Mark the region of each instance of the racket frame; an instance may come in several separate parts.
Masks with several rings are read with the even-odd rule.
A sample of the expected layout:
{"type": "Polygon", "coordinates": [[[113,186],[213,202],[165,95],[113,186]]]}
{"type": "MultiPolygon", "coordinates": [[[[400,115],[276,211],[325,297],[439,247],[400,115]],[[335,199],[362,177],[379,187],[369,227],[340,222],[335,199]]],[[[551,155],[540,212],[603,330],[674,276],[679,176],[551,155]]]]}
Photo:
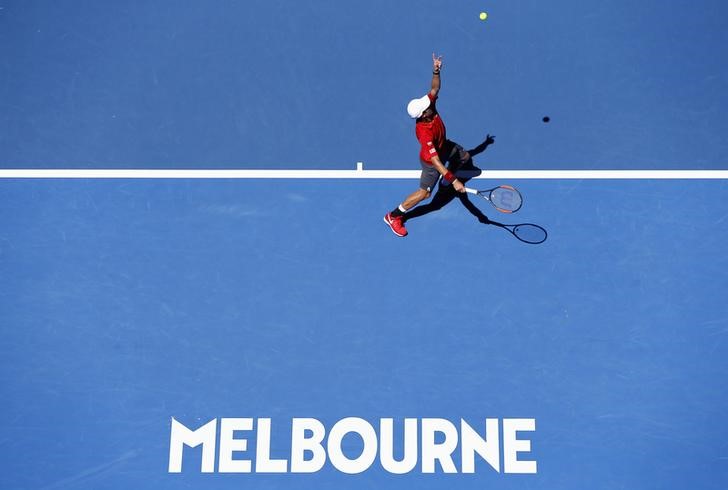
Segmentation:
{"type": "Polygon", "coordinates": [[[490,189],[484,190],[479,190],[471,188],[464,188],[467,193],[478,195],[490,203],[497,210],[502,213],[511,214],[517,212],[523,206],[523,199],[519,191],[512,186],[503,184],[490,189]],[[493,192],[502,188],[507,189],[515,193],[518,197],[520,202],[518,207],[512,210],[501,208],[494,203],[492,199],[493,192]]]}
{"type": "Polygon", "coordinates": [[[532,223],[505,224],[504,224],[492,221],[489,223],[505,229],[512,234],[515,238],[524,243],[531,244],[539,244],[544,242],[548,237],[548,233],[545,228],[539,225],[532,223]],[[516,235],[515,229],[520,226],[527,226],[525,225],[539,228],[543,233],[543,239],[537,242],[525,240],[517,234],[516,235]]]}

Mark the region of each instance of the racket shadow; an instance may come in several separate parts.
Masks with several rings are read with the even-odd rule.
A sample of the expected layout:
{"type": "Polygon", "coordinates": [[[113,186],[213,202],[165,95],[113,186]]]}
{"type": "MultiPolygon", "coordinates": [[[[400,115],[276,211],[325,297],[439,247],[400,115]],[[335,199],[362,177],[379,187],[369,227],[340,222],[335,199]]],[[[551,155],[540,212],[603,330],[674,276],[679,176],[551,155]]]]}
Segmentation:
{"type": "Polygon", "coordinates": [[[542,226],[531,223],[506,224],[489,219],[468,197],[466,193],[456,193],[453,191],[467,210],[483,224],[496,226],[505,229],[521,242],[531,244],[539,244],[545,242],[548,237],[548,233],[542,226]]]}
{"type": "Polygon", "coordinates": [[[502,228],[506,230],[523,243],[534,244],[539,244],[545,242],[548,237],[548,233],[544,228],[539,225],[530,223],[512,224],[506,224],[491,220],[473,203],[466,198],[465,200],[461,199],[465,207],[477,218],[480,223],[494,226],[502,228]]]}
{"type": "Polygon", "coordinates": [[[487,223],[507,230],[516,238],[522,242],[530,244],[540,244],[546,241],[548,237],[548,233],[542,226],[531,223],[509,224],[505,224],[493,221],[487,223]]]}

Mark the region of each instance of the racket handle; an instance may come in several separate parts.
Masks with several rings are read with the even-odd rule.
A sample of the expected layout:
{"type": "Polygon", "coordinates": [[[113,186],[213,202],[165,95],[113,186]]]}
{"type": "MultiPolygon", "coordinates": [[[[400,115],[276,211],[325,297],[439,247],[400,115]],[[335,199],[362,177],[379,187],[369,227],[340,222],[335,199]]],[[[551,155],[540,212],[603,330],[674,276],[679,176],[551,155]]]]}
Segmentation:
{"type": "Polygon", "coordinates": [[[468,188],[466,186],[465,191],[468,193],[472,194],[476,194],[479,192],[476,189],[468,188]]]}

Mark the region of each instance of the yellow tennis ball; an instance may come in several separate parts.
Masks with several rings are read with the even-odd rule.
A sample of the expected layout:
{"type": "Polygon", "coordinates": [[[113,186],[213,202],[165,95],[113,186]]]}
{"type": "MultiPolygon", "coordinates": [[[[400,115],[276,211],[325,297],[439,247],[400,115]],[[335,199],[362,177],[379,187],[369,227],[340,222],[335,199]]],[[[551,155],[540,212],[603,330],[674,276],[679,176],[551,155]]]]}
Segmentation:
{"type": "Polygon", "coordinates": [[[480,20],[484,20],[483,21],[487,19],[488,15],[486,12],[481,12],[479,16],[480,20]]]}

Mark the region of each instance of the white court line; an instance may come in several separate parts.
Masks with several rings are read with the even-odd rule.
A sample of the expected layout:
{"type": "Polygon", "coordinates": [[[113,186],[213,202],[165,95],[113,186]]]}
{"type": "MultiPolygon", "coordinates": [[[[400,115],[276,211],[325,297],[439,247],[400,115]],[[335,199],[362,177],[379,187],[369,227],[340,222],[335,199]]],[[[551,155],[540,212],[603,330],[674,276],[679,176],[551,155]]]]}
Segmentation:
{"type": "MultiPolygon", "coordinates": [[[[0,179],[417,179],[420,175],[420,170],[365,170],[358,164],[356,170],[230,169],[0,169],[0,179]]],[[[485,169],[479,179],[712,179],[728,179],[728,170],[491,170],[485,169]]]]}

